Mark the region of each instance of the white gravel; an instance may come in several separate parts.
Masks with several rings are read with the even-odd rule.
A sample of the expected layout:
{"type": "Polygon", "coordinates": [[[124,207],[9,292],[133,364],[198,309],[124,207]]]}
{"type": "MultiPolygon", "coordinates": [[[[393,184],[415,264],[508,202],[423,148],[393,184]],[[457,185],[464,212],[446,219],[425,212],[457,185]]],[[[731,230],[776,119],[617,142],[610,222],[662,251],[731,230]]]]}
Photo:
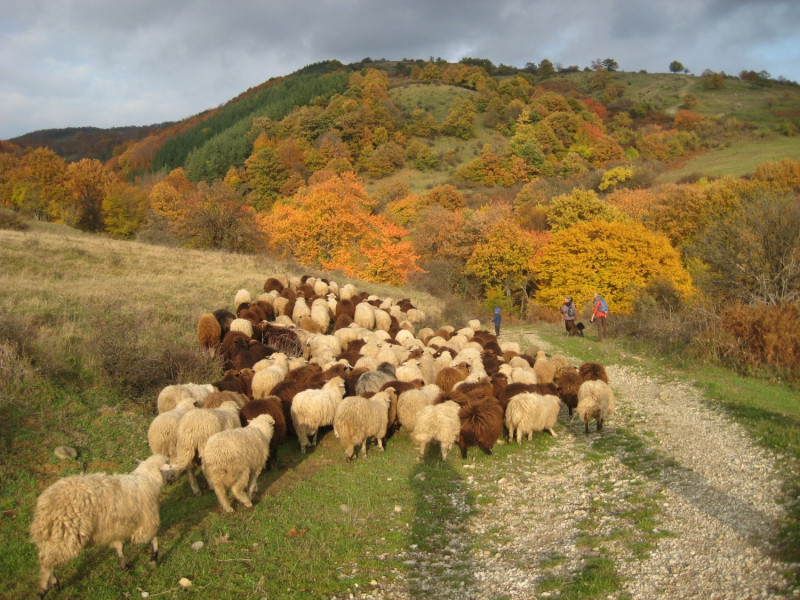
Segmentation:
{"type": "Polygon", "coordinates": [[[432,494],[430,502],[450,502],[453,515],[430,553],[412,545],[401,558],[404,567],[373,582],[371,589],[354,589],[348,597],[373,600],[432,598],[443,599],[522,599],[560,597],[563,587],[579,581],[582,573],[610,564],[619,583],[616,591],[598,597],[649,600],[655,598],[716,600],[800,597],[800,590],[788,590],[785,574],[800,567],[776,560],[773,542],[783,516],[780,460],[755,444],[742,427],[702,401],[700,393],[688,383],[660,381],[629,368],[606,366],[616,397],[617,411],[600,433],[583,434],[583,424],[561,413],[558,437],[545,455],[522,448],[501,460],[464,464],[463,488],[445,499],[432,494]],[[479,500],[473,510],[466,502],[467,494],[479,500]]]}

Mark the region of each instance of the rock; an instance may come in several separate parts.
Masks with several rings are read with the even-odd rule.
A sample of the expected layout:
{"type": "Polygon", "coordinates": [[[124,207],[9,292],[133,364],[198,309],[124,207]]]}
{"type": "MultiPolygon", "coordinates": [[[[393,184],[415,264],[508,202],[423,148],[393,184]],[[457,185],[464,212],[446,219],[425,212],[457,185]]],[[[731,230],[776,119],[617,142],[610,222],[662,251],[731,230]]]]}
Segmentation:
{"type": "Polygon", "coordinates": [[[204,546],[204,542],[202,541],[196,541],[190,546],[193,550],[197,551],[201,550],[204,546]]]}
{"type": "Polygon", "coordinates": [[[71,447],[65,446],[60,446],[55,448],[53,452],[58,458],[62,460],[75,459],[78,454],[76,449],[71,447]]]}

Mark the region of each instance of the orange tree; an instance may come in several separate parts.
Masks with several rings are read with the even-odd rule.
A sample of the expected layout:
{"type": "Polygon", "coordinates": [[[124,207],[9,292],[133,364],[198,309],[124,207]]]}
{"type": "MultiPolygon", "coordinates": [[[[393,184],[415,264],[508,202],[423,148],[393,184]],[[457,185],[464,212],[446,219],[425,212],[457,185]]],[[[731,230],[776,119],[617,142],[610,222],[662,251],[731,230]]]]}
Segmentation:
{"type": "Polygon", "coordinates": [[[279,200],[262,220],[263,227],[268,235],[271,249],[306,265],[315,265],[327,270],[342,270],[345,274],[380,283],[403,284],[410,273],[417,270],[416,259],[411,242],[403,240],[406,230],[392,224],[380,215],[372,214],[378,202],[369,198],[356,174],[351,172],[339,173],[320,171],[311,178],[308,186],[300,189],[293,197],[279,200]]]}
{"type": "Polygon", "coordinates": [[[595,291],[601,292],[609,303],[612,312],[627,314],[632,311],[632,302],[637,291],[656,279],[669,281],[681,297],[686,298],[694,292],[691,278],[682,264],[678,253],[664,236],[650,231],[640,224],[595,220],[581,223],[554,233],[549,243],[534,262],[538,290],[535,298],[542,304],[558,308],[566,294],[574,297],[578,303],[589,301],[595,291]]]}

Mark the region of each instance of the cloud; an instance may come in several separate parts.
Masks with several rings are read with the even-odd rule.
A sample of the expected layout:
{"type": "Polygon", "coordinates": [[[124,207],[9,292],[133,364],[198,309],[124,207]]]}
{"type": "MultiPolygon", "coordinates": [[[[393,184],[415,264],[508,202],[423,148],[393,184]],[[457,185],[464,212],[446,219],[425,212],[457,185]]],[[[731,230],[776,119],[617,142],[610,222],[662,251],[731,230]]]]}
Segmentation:
{"type": "Polygon", "coordinates": [[[161,0],[44,0],[28,3],[0,0],[0,129],[0,138],[5,139],[38,129],[58,127],[142,125],[185,118],[222,103],[265,80],[323,60],[358,61],[366,57],[395,59],[440,57],[455,62],[468,55],[519,67],[547,58],[556,64],[587,66],[596,58],[614,58],[623,70],[665,72],[671,60],[679,60],[697,75],[706,68],[736,74],[743,70],[762,70],[796,81],[800,80],[800,3],[795,0],[677,0],[655,3],[638,0],[566,0],[559,2],[540,0],[408,0],[401,2],[366,0],[236,0],[223,3],[212,0],[165,2],[161,0]]]}

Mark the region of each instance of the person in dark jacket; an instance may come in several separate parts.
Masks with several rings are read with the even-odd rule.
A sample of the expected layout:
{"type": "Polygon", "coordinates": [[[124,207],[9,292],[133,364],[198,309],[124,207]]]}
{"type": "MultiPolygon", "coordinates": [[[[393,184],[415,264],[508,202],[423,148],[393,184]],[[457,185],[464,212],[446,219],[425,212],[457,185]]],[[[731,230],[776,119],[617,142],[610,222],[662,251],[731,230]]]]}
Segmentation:
{"type": "Polygon", "coordinates": [[[577,311],[574,302],[570,296],[565,296],[564,301],[560,310],[564,320],[566,331],[569,332],[575,328],[574,322],[577,311]]]}
{"type": "Polygon", "coordinates": [[[501,317],[500,308],[496,306],[494,313],[492,321],[494,325],[496,336],[499,337],[500,333],[500,327],[502,318],[501,317]]]}

